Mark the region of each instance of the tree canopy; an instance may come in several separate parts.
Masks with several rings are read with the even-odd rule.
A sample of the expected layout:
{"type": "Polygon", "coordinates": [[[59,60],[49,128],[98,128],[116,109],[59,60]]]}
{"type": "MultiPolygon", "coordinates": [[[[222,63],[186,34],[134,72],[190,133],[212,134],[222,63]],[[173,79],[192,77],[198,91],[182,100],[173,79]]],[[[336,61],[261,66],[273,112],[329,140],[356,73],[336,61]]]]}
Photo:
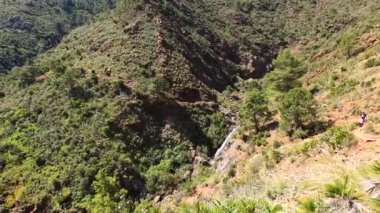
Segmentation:
{"type": "Polygon", "coordinates": [[[296,130],[301,131],[308,131],[311,127],[317,120],[318,105],[311,94],[311,93],[301,88],[294,88],[285,94],[280,104],[279,110],[281,114],[281,118],[280,125],[282,129],[286,131],[289,135],[293,135],[296,130]]]}
{"type": "Polygon", "coordinates": [[[298,79],[308,70],[306,66],[302,59],[291,54],[290,49],[285,49],[279,53],[278,57],[273,61],[274,70],[268,73],[264,79],[264,83],[266,87],[270,90],[281,92],[286,92],[293,88],[302,85],[298,79]]]}
{"type": "Polygon", "coordinates": [[[249,126],[252,124],[257,133],[258,132],[259,132],[264,124],[272,117],[272,113],[269,108],[268,103],[268,98],[264,90],[254,89],[250,91],[249,91],[244,100],[243,103],[242,107],[240,108],[239,115],[243,123],[247,124],[249,126]]]}

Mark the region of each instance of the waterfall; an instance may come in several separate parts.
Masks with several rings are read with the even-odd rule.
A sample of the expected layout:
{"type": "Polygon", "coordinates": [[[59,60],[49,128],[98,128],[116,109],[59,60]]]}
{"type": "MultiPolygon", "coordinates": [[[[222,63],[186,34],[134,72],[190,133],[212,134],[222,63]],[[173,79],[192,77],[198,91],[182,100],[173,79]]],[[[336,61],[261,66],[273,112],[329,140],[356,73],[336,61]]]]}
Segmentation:
{"type": "Polygon", "coordinates": [[[236,127],[234,127],[230,133],[229,133],[221,146],[217,151],[214,156],[212,162],[216,161],[220,156],[228,145],[232,142],[232,140],[236,133],[239,128],[237,125],[236,127]]]}

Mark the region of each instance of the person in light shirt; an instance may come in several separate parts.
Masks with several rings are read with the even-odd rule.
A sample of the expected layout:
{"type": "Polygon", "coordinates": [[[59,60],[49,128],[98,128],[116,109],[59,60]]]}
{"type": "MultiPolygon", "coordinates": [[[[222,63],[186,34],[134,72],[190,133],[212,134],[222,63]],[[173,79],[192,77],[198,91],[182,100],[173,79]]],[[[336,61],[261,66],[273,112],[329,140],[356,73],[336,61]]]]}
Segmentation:
{"type": "Polygon", "coordinates": [[[359,119],[359,126],[362,127],[367,120],[367,116],[366,113],[363,112],[360,116],[359,119]]]}

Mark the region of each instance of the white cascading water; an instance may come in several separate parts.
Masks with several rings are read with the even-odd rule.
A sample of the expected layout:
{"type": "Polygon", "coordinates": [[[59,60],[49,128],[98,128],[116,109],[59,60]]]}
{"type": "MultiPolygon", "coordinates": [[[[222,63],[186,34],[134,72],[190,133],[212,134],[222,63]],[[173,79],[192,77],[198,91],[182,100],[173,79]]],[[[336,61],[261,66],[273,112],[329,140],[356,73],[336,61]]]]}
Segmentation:
{"type": "Polygon", "coordinates": [[[238,127],[234,127],[232,131],[229,133],[221,146],[217,151],[215,154],[213,159],[212,162],[215,162],[221,155],[225,149],[233,140],[232,140],[235,135],[237,132],[239,127],[237,126],[238,127]]]}

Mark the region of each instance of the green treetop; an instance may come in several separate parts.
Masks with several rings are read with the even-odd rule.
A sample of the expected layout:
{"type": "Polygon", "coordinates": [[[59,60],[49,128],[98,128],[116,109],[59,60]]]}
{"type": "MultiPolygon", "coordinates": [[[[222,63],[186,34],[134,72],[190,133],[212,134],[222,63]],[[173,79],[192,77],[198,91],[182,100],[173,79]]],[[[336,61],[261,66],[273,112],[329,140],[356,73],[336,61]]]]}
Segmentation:
{"type": "Polygon", "coordinates": [[[264,80],[264,84],[269,90],[281,92],[286,92],[293,88],[297,87],[301,84],[298,80],[307,70],[307,68],[303,61],[299,58],[292,55],[290,51],[287,49],[280,52],[278,56],[273,62],[274,70],[268,73],[264,80]]]}
{"type": "Polygon", "coordinates": [[[284,130],[291,136],[296,130],[303,131],[307,131],[317,120],[317,113],[318,109],[317,104],[310,92],[306,91],[301,88],[296,88],[289,91],[283,98],[280,104],[279,109],[281,116],[280,126],[284,130]]]}
{"type": "Polygon", "coordinates": [[[243,103],[242,107],[241,107],[239,112],[239,116],[242,120],[243,123],[250,124],[255,128],[256,132],[259,132],[261,128],[272,116],[272,114],[268,106],[268,99],[265,93],[265,91],[257,89],[252,89],[246,96],[243,103]]]}

